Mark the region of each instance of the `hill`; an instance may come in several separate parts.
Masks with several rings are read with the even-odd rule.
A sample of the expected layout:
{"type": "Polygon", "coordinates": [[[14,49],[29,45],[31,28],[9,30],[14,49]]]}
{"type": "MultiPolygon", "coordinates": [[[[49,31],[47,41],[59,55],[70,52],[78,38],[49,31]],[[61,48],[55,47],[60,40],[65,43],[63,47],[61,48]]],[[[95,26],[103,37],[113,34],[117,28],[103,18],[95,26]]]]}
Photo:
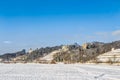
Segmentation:
{"type": "Polygon", "coordinates": [[[38,49],[38,48],[35,50],[29,52],[25,52],[25,50],[20,51],[15,53],[9,53],[2,55],[0,55],[0,58],[1,62],[35,62],[39,63],[44,62],[53,62],[58,63],[56,62],[72,63],[84,63],[88,62],[92,60],[96,60],[96,59],[98,56],[110,51],[111,51],[112,48],[117,49],[119,49],[120,47],[120,41],[113,41],[115,42],[108,43],[96,42],[86,43],[82,45],[82,46],[76,43],[72,45],[63,45],[51,47],[47,47],[38,49]]]}

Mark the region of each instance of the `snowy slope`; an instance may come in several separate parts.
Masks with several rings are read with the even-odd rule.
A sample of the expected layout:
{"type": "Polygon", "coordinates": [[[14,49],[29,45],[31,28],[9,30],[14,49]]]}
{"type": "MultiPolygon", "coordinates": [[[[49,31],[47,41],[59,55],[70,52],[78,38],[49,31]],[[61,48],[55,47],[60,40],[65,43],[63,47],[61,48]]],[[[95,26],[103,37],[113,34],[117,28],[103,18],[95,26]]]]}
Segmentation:
{"type": "Polygon", "coordinates": [[[40,60],[52,61],[53,59],[53,55],[54,55],[59,52],[61,51],[57,50],[55,51],[54,51],[50,53],[44,57],[43,56],[40,60]]]}
{"type": "Polygon", "coordinates": [[[110,61],[108,60],[120,62],[120,49],[115,49],[117,50],[113,50],[109,52],[103,54],[97,57],[99,61],[105,62],[110,61]]]}

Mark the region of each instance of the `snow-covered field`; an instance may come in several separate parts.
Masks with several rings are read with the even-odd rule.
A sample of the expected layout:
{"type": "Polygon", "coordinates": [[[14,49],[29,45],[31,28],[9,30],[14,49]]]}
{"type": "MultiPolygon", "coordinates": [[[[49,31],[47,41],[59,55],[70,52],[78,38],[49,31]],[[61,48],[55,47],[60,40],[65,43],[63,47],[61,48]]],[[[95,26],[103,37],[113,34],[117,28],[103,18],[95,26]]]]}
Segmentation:
{"type": "Polygon", "coordinates": [[[96,65],[80,64],[0,64],[0,80],[120,80],[120,66],[116,66],[102,65],[96,65]]]}

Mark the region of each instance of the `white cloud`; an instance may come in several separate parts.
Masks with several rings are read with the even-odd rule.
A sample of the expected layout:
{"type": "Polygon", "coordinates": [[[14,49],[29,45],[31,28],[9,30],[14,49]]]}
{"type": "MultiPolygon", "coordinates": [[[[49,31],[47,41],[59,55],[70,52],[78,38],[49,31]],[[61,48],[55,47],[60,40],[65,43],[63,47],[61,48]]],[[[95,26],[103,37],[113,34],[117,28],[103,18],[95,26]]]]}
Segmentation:
{"type": "Polygon", "coordinates": [[[96,35],[100,36],[111,37],[120,36],[120,30],[114,30],[116,31],[106,32],[96,32],[96,35]]]}
{"type": "Polygon", "coordinates": [[[117,31],[113,31],[112,34],[114,36],[120,36],[120,30],[115,30],[117,31]]]}
{"type": "Polygon", "coordinates": [[[3,41],[4,44],[11,44],[13,42],[11,41],[3,41]]]}
{"type": "Polygon", "coordinates": [[[100,32],[96,32],[95,35],[96,38],[95,39],[101,40],[106,42],[111,41],[113,41],[120,40],[120,29],[112,31],[100,32]]]}
{"type": "Polygon", "coordinates": [[[108,36],[109,32],[96,32],[95,34],[99,36],[108,36]]]}

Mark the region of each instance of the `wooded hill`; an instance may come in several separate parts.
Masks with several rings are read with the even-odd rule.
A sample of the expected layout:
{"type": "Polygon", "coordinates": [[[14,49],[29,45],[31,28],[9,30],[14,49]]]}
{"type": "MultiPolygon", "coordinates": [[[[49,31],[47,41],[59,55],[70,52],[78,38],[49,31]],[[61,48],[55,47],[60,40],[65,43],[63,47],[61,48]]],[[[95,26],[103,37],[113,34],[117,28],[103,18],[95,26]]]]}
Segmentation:
{"type": "Polygon", "coordinates": [[[26,62],[24,63],[31,62],[39,62],[39,63],[41,62],[41,58],[51,53],[51,52],[58,51],[57,53],[53,55],[53,60],[50,61],[55,63],[56,62],[72,63],[78,63],[78,62],[82,63],[89,62],[91,60],[95,60],[97,56],[98,56],[106,52],[112,51],[111,50],[112,48],[117,49],[119,49],[120,47],[120,41],[113,41],[115,42],[108,43],[96,42],[86,43],[82,45],[80,45],[76,43],[72,45],[63,45],[51,47],[41,48],[38,49],[37,47],[37,49],[30,52],[27,52],[24,50],[14,53],[9,53],[1,55],[0,56],[0,61],[3,62],[26,62]]]}

